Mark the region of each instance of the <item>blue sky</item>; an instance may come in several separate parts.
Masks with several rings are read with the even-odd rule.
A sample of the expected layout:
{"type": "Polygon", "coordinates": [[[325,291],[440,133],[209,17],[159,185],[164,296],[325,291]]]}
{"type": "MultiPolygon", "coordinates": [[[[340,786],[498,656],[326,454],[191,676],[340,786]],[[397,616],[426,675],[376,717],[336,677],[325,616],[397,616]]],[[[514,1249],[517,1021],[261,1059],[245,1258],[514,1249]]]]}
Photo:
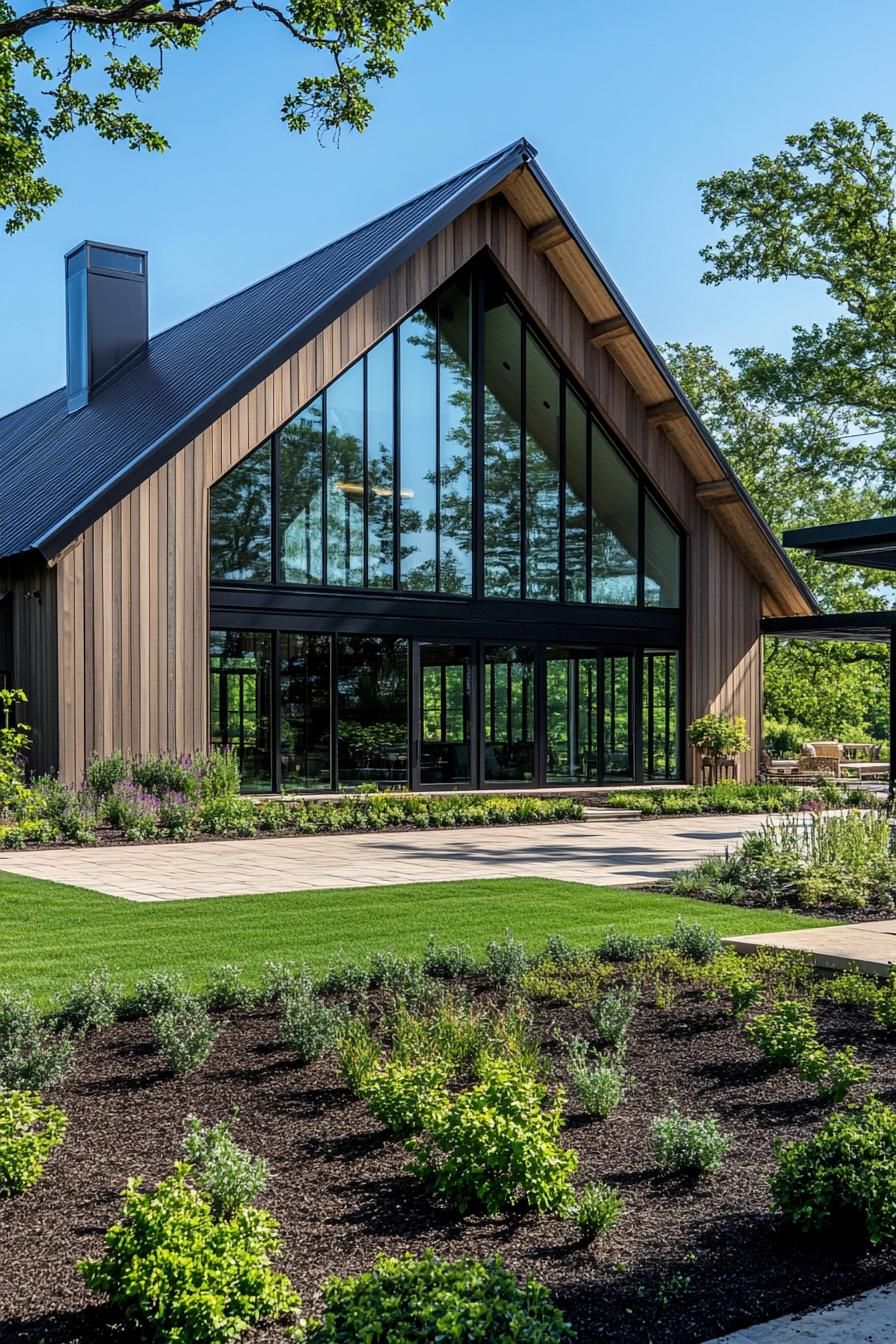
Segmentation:
{"type": "Polygon", "coordinates": [[[162,90],[143,109],[173,145],[166,155],[133,154],[83,133],[53,145],[48,172],[65,189],[62,201],[22,234],[0,238],[0,312],[2,316],[0,414],[64,381],[63,252],[86,237],[149,249],[151,328],[157,331],[328,241],[524,134],[539,149],[539,160],[655,340],[706,341],[722,354],[735,346],[761,343],[786,349],[791,325],[824,317],[824,294],[806,284],[701,286],[698,250],[714,233],[698,207],[697,178],[747,163],[754,153],[779,149],[785,135],[832,115],[854,118],[871,109],[896,122],[892,55],[896,42],[896,8],[890,0],[865,0],[853,9],[836,0],[755,0],[749,5],[719,4],[718,0],[644,0],[624,7],[601,0],[453,0],[446,20],[412,43],[402,59],[399,79],[378,90],[375,122],[363,136],[345,136],[339,148],[289,134],[278,120],[281,97],[307,68],[302,50],[260,15],[229,15],[204,39],[203,50],[168,61],[162,90]]]}

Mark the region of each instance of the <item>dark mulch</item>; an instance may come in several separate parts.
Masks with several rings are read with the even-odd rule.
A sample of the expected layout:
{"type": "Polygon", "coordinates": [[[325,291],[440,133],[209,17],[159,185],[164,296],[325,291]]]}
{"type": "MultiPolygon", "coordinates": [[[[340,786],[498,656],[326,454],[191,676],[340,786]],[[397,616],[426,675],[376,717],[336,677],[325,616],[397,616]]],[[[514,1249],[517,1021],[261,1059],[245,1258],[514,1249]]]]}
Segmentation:
{"type": "MultiPolygon", "coordinates": [[[[101,1250],[103,1229],[115,1219],[126,1178],[140,1172],[152,1183],[167,1173],[179,1152],[185,1114],[193,1110],[210,1121],[239,1106],[238,1138],[269,1160],[273,1181],[262,1202],[280,1219],[285,1247],[282,1263],[312,1311],[319,1304],[318,1287],[326,1276],[370,1267],[376,1252],[433,1247],[444,1256],[502,1254],[517,1274],[534,1274],[549,1286],[585,1341],[611,1339],[619,1344],[690,1344],[786,1312],[799,1311],[896,1277],[896,1254],[871,1254],[852,1248],[845,1239],[825,1248],[790,1238],[767,1209],[766,1177],[773,1168],[772,1140],[807,1136],[827,1113],[807,1083],[767,1069],[720,1007],[690,994],[670,1010],[641,1007],[628,1059],[637,1083],[624,1104],[607,1122],[590,1121],[572,1109],[566,1139],[581,1157],[577,1183],[600,1177],[620,1187],[627,1212],[609,1238],[592,1249],[580,1244],[570,1226],[545,1216],[458,1217],[427,1202],[404,1171],[405,1153],[342,1087],[330,1060],[300,1069],[276,1041],[276,1017],[265,1010],[232,1015],[207,1064],[190,1078],[176,1081],[160,1067],[146,1022],[120,1025],[82,1046],[76,1078],[51,1096],[71,1116],[68,1136],[38,1187],[0,1206],[0,1340],[50,1344],[65,1341],[99,1344],[111,1327],[101,1303],[84,1289],[74,1263],[101,1250]],[[662,1178],[651,1163],[650,1118],[664,1109],[671,1094],[693,1113],[715,1112],[734,1139],[723,1172],[693,1185],[662,1178]]],[[[822,1036],[831,1046],[853,1041],[874,1066],[874,1086],[882,1098],[896,1101],[896,1056],[891,1041],[864,1015],[819,1003],[822,1036]]],[[[583,1013],[567,1008],[538,1011],[545,1035],[582,1028],[583,1013]]],[[[268,1344],[284,1336],[274,1327],[253,1337],[268,1344]]]]}

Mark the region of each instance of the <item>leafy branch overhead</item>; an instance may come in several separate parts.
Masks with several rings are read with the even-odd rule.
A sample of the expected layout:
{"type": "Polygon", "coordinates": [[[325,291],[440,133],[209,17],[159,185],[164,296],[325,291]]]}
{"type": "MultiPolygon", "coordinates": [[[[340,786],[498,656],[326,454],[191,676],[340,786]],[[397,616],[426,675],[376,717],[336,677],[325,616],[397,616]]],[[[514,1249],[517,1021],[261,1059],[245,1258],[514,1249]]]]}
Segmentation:
{"type": "Polygon", "coordinates": [[[284,34],[299,44],[309,68],[282,100],[281,115],[289,129],[301,133],[315,128],[319,138],[338,137],[343,129],[365,130],[373,114],[370,87],[397,75],[397,59],[410,39],[443,17],[451,0],[288,0],[282,4],[255,0],[95,0],[91,3],[50,3],[31,8],[0,0],[0,207],[8,234],[39,218],[61,196],[60,188],[45,175],[47,143],[81,128],[93,128],[105,141],[126,143],[130,148],[162,151],[168,147],[167,139],[134,109],[142,97],[160,87],[166,53],[197,49],[204,31],[225,16],[250,12],[275,23],[284,34]]]}

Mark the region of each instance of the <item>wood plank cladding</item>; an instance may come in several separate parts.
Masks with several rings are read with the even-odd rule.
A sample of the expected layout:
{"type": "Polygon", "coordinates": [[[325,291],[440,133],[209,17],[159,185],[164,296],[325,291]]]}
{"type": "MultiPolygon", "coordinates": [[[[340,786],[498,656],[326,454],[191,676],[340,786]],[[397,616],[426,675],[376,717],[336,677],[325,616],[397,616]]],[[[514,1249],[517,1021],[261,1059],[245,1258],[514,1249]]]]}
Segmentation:
{"type": "Polygon", "coordinates": [[[647,406],[645,412],[647,423],[650,427],[664,426],[686,418],[686,414],[681,404],[675,399],[668,399],[661,402],[652,404],[647,406]]]}
{"type": "MultiPolygon", "coordinates": [[[[697,500],[693,479],[662,429],[649,425],[643,402],[609,349],[638,343],[622,340],[602,349],[592,341],[593,322],[618,317],[618,310],[583,312],[558,274],[553,258],[576,247],[534,251],[529,229],[499,194],[471,208],[336,320],[86,531],[57,561],[60,773],[67,782],[78,783],[93,751],[188,753],[206,749],[208,742],[209,488],[473,256],[488,247],[514,289],[688,533],[688,635],[685,662],[685,718],[714,709],[746,716],[754,742],[759,735],[761,684],[760,638],[761,588],[710,513],[697,500]]],[[[752,754],[743,761],[747,774],[755,768],[752,754]]],[[[535,190],[520,174],[521,191],[535,190]]]]}

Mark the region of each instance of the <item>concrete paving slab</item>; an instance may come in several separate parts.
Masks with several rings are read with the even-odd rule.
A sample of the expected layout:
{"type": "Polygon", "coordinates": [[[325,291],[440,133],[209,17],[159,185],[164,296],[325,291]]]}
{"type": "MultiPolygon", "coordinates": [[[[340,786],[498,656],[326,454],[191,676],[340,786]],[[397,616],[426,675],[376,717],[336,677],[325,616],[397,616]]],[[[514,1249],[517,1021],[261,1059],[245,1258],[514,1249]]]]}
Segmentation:
{"type": "Polygon", "coordinates": [[[458,830],[271,838],[19,852],[0,853],[0,883],[4,872],[48,879],[137,901],[188,899],[224,895],[476,878],[545,877],[604,885],[635,886],[654,882],[712,853],[719,853],[765,823],[762,816],[665,818],[628,824],[596,821],[458,830]]]}
{"type": "Polygon", "coordinates": [[[803,1315],[783,1317],[721,1337],[709,1344],[891,1344],[896,1334],[896,1283],[891,1283],[860,1295],[842,1300],[803,1315]]]}
{"type": "Polygon", "coordinates": [[[896,920],[853,924],[844,924],[819,928],[735,936],[723,940],[742,954],[747,955],[759,948],[767,947],[811,953],[818,968],[841,970],[854,966],[869,975],[887,976],[896,961],[896,920]]]}

